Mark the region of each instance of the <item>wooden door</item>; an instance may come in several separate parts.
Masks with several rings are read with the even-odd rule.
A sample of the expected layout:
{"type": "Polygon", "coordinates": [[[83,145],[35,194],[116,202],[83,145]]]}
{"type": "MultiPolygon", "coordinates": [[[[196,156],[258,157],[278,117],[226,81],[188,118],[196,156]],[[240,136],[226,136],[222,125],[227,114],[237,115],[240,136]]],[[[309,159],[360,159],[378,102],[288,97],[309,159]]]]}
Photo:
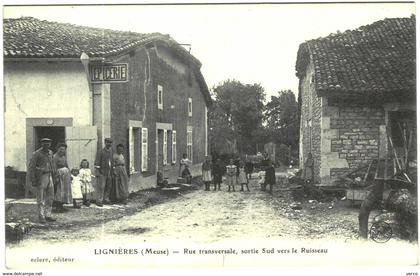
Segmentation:
{"type": "Polygon", "coordinates": [[[65,140],[68,147],[67,150],[67,156],[68,164],[70,169],[75,168],[79,168],[82,159],[87,159],[89,163],[89,166],[93,173],[93,165],[95,160],[97,147],[97,126],[82,126],[80,127],[66,127],[66,138],[65,140]]]}

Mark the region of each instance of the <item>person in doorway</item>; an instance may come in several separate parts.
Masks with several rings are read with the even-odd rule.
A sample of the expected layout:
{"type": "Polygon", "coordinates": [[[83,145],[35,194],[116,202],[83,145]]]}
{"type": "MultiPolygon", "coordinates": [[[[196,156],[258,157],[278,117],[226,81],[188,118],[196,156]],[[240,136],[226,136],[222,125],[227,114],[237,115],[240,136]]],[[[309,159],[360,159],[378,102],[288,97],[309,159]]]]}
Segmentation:
{"type": "Polygon", "coordinates": [[[93,195],[94,189],[92,185],[92,177],[94,177],[89,167],[89,163],[87,159],[83,159],[80,164],[79,175],[79,176],[81,180],[81,184],[83,200],[83,205],[87,206],[88,208],[90,205],[90,200],[94,199],[93,198],[93,195]]]}
{"type": "Polygon", "coordinates": [[[269,161],[267,166],[265,169],[265,176],[264,191],[267,185],[269,185],[269,192],[271,195],[273,191],[273,187],[276,182],[275,171],[273,163],[270,161],[269,161]]]}
{"type": "Polygon", "coordinates": [[[102,150],[98,151],[96,158],[95,163],[96,174],[98,178],[96,190],[96,205],[101,207],[105,204],[110,204],[110,194],[112,186],[113,177],[112,160],[113,156],[112,147],[112,140],[109,138],[105,138],[105,146],[102,150]]]}
{"type": "Polygon", "coordinates": [[[81,178],[79,175],[79,169],[75,168],[74,167],[71,171],[71,187],[73,202],[73,208],[78,209],[82,208],[81,207],[79,203],[79,202],[83,200],[82,189],[82,183],[81,178]]]}
{"type": "Polygon", "coordinates": [[[220,192],[221,187],[222,179],[224,172],[224,168],[221,162],[221,159],[217,159],[216,162],[213,163],[212,167],[212,171],[214,186],[214,190],[215,192],[217,187],[220,192]]]}
{"type": "Polygon", "coordinates": [[[235,184],[237,184],[237,178],[236,174],[237,172],[237,168],[234,164],[234,160],[230,158],[230,162],[228,166],[226,166],[226,183],[228,186],[228,192],[232,191],[231,190],[231,187],[234,192],[235,192],[235,184]]]}
{"type": "Polygon", "coordinates": [[[241,160],[239,163],[239,169],[238,182],[241,186],[241,190],[239,191],[244,191],[244,185],[245,187],[246,185],[247,191],[250,191],[248,184],[248,180],[247,175],[245,170],[245,166],[243,162],[241,160]]]}
{"type": "Polygon", "coordinates": [[[57,146],[57,152],[54,154],[53,159],[54,164],[57,170],[58,175],[57,180],[54,199],[56,203],[58,213],[59,212],[65,212],[64,204],[71,204],[72,202],[71,179],[71,175],[70,171],[68,167],[67,157],[66,155],[67,145],[63,143],[59,143],[57,146]]]}
{"type": "Polygon", "coordinates": [[[180,160],[179,175],[180,176],[182,177],[182,174],[185,168],[189,165],[190,161],[188,158],[186,153],[185,153],[182,155],[182,159],[180,160]]]}
{"type": "Polygon", "coordinates": [[[52,206],[54,195],[54,184],[53,179],[55,179],[57,174],[53,160],[53,154],[50,149],[52,140],[48,138],[43,138],[41,141],[41,148],[35,151],[30,161],[28,171],[31,182],[34,187],[36,187],[37,193],[37,198],[38,212],[39,222],[43,223],[55,221],[55,219],[51,217],[52,206]]]}
{"type": "Polygon", "coordinates": [[[205,185],[205,191],[210,191],[210,184],[212,180],[211,170],[212,166],[210,160],[208,156],[205,157],[205,162],[203,162],[202,167],[202,179],[205,185]]]}
{"type": "Polygon", "coordinates": [[[125,159],[123,154],[124,150],[124,144],[118,144],[116,148],[116,152],[113,156],[113,168],[115,188],[115,194],[114,196],[116,203],[127,204],[128,196],[128,176],[125,164],[125,159]]]}
{"type": "Polygon", "coordinates": [[[306,185],[307,184],[314,184],[314,161],[312,155],[312,153],[308,153],[308,156],[306,161],[305,162],[304,166],[303,177],[306,185]]]}

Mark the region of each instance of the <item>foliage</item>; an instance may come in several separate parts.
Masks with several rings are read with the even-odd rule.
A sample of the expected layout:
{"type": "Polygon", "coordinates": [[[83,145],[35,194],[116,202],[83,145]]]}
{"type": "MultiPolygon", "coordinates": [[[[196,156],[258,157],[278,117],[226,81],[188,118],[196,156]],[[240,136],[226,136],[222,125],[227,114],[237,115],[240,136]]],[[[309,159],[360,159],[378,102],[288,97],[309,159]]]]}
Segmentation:
{"type": "Polygon", "coordinates": [[[294,93],[289,90],[279,91],[278,96],[271,96],[271,100],[267,104],[265,108],[265,113],[264,115],[266,124],[267,134],[270,138],[270,140],[278,144],[292,145],[291,146],[296,149],[299,141],[299,130],[298,105],[294,93]]]}
{"type": "Polygon", "coordinates": [[[265,93],[261,85],[257,84],[244,84],[235,80],[228,80],[215,87],[212,90],[213,105],[209,111],[209,120],[211,147],[213,154],[222,153],[251,153],[255,152],[255,143],[260,142],[265,133],[263,126],[262,127],[265,93]]]}

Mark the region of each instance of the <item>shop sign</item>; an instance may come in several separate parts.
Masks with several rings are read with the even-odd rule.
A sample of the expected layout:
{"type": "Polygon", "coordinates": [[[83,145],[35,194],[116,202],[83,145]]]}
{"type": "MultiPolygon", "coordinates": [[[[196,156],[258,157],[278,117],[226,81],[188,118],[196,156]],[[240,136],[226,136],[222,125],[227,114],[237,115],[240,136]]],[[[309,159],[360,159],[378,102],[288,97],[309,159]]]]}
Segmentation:
{"type": "Polygon", "coordinates": [[[113,83],[128,82],[128,64],[124,63],[117,64],[90,64],[90,78],[92,83],[113,83]]]}

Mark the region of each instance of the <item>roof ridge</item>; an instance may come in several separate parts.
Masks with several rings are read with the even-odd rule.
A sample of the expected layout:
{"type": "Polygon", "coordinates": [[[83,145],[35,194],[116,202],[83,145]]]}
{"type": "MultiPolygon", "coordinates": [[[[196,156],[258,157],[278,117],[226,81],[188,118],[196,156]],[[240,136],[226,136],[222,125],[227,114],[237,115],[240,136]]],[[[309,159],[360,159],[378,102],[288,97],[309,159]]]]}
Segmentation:
{"type": "Polygon", "coordinates": [[[314,68],[314,84],[318,93],[324,93],[373,94],[377,96],[390,91],[402,91],[415,92],[415,67],[416,63],[415,16],[398,18],[387,18],[350,30],[335,33],[325,37],[306,41],[299,46],[296,64],[296,74],[301,80],[306,74],[306,69],[311,60],[314,68]]]}
{"type": "Polygon", "coordinates": [[[415,15],[413,14],[409,17],[399,17],[385,18],[371,23],[360,26],[354,29],[346,29],[345,31],[341,31],[337,30],[336,32],[331,33],[327,36],[321,37],[305,40],[305,43],[310,42],[317,41],[325,39],[329,39],[338,37],[345,34],[349,34],[357,32],[363,31],[370,28],[376,27],[376,25],[382,24],[387,21],[409,20],[411,20],[415,21],[415,15]]]}

